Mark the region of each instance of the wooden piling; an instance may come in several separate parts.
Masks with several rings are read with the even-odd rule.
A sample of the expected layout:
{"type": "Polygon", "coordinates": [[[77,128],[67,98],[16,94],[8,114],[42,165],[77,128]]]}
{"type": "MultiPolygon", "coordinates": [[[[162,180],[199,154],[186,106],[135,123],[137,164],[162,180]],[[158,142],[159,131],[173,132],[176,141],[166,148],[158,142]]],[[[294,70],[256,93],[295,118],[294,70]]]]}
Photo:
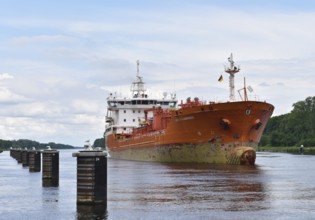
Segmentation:
{"type": "Polygon", "coordinates": [[[21,155],[22,153],[22,166],[24,167],[29,166],[29,157],[28,156],[29,152],[26,148],[24,151],[23,149],[21,155]]]}
{"type": "Polygon", "coordinates": [[[29,171],[32,172],[40,172],[41,170],[41,154],[39,150],[30,150],[29,153],[29,171]]]}
{"type": "Polygon", "coordinates": [[[59,186],[59,151],[55,150],[46,150],[42,151],[42,163],[43,165],[42,170],[43,168],[42,175],[43,187],[51,187],[49,186],[55,187],[59,186]]]}
{"type": "Polygon", "coordinates": [[[81,151],[78,153],[73,153],[72,156],[77,158],[77,204],[100,204],[104,203],[106,208],[107,198],[107,153],[102,151],[87,150],[85,151],[81,151]]]}
{"type": "Polygon", "coordinates": [[[15,159],[17,160],[17,149],[10,148],[10,156],[15,159]]]}
{"type": "Polygon", "coordinates": [[[16,159],[18,163],[22,163],[22,150],[17,150],[16,153],[16,159]]]}

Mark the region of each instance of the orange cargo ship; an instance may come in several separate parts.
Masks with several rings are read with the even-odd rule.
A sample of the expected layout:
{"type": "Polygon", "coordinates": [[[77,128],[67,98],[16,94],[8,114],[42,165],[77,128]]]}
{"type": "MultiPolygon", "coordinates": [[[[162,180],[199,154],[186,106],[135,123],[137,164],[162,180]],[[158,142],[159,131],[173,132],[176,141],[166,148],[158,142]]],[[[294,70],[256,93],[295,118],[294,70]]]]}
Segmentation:
{"type": "Polygon", "coordinates": [[[194,100],[188,99],[177,108],[176,94],[172,94],[169,99],[165,93],[163,99],[152,99],[147,96],[143,81],[139,74],[139,67],[136,81],[131,84],[132,99],[118,98],[112,94],[107,98],[108,110],[106,118],[107,123],[105,133],[106,146],[112,158],[132,160],[168,162],[218,163],[235,164],[245,164],[254,165],[256,157],[256,149],[266,125],[274,110],[274,106],[265,102],[255,101],[248,101],[247,90],[244,79],[243,97],[241,101],[235,101],[234,92],[234,76],[241,68],[234,66],[233,56],[229,57],[230,66],[224,70],[230,75],[230,101],[222,103],[208,102],[203,102],[196,98],[194,100]]]}

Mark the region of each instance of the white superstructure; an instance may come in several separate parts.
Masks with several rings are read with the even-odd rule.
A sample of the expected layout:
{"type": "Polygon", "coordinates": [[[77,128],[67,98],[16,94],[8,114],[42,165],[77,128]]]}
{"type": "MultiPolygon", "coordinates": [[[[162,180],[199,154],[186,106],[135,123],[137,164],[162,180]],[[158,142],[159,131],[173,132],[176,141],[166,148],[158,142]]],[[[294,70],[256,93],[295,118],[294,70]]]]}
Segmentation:
{"type": "MultiPolygon", "coordinates": [[[[151,108],[156,107],[167,108],[175,108],[177,104],[176,96],[174,92],[169,98],[165,93],[163,98],[159,99],[151,98],[147,95],[146,90],[143,79],[139,74],[139,61],[137,61],[137,73],[136,80],[132,82],[131,89],[131,98],[125,98],[117,97],[111,93],[107,99],[107,112],[106,119],[105,136],[113,133],[118,134],[127,134],[131,133],[133,128],[141,126],[144,122],[145,115],[144,111],[151,108]]],[[[148,118],[153,117],[152,112],[148,112],[148,118]]]]}

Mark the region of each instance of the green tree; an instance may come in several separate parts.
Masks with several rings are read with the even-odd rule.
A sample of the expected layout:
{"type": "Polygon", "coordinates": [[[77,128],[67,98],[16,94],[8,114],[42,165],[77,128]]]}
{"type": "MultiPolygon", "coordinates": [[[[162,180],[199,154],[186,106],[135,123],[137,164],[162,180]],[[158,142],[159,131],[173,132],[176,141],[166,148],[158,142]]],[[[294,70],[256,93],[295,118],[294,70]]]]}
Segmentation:
{"type": "Polygon", "coordinates": [[[265,146],[269,145],[274,146],[298,146],[303,143],[306,146],[315,146],[313,141],[315,138],[315,97],[307,97],[304,101],[300,101],[293,104],[293,109],[290,113],[278,116],[273,117],[269,120],[262,138],[261,146],[265,146]]]}
{"type": "Polygon", "coordinates": [[[97,147],[101,148],[105,148],[104,138],[98,138],[100,139],[96,139],[93,144],[94,149],[95,148],[97,147]]]}

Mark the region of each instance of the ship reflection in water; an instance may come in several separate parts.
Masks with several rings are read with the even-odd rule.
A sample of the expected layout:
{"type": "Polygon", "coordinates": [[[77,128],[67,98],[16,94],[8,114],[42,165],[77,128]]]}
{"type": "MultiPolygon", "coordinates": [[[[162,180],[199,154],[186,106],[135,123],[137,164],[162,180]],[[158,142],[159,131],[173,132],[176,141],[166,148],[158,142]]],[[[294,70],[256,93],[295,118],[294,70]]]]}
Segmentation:
{"type": "Polygon", "coordinates": [[[258,163],[254,166],[245,166],[214,164],[169,164],[115,160],[109,160],[109,173],[110,183],[109,187],[108,214],[110,219],[133,219],[264,219],[312,219],[315,215],[315,200],[314,181],[315,175],[313,171],[314,165],[314,157],[310,156],[283,154],[258,153],[258,163]]]}
{"type": "MultiPolygon", "coordinates": [[[[240,166],[220,164],[158,164],[154,163],[111,160],[116,165],[111,168],[118,172],[114,176],[118,175],[122,177],[119,188],[115,183],[110,191],[116,196],[111,199],[110,203],[127,211],[136,210],[140,212],[149,209],[159,207],[161,211],[165,212],[170,214],[170,219],[176,218],[177,215],[183,216],[181,212],[185,212],[192,217],[197,213],[204,213],[211,216],[212,212],[241,211],[256,211],[268,209],[268,205],[265,201],[266,194],[264,184],[260,179],[264,179],[264,171],[257,166],[240,166]],[[123,187],[123,181],[129,187],[123,187]]],[[[109,215],[115,215],[115,213],[109,213],[109,215]]]]}

